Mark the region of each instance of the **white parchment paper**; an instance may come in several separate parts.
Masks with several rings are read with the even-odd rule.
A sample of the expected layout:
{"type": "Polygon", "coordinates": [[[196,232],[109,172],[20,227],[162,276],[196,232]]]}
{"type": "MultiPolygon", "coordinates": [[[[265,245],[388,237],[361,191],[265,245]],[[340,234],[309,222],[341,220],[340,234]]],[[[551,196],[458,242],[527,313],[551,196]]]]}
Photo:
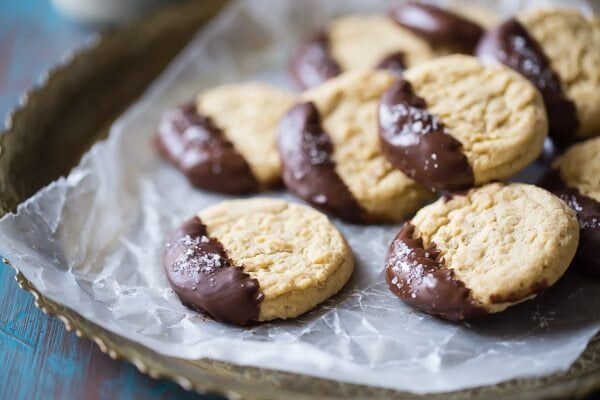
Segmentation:
{"type": "MultiPolygon", "coordinates": [[[[350,282],[342,293],[307,315],[293,321],[267,323],[247,330],[207,320],[182,306],[168,286],[160,261],[165,239],[179,223],[202,208],[227,197],[194,190],[179,173],[157,157],[150,145],[150,138],[164,108],[192,99],[198,91],[222,82],[255,79],[290,87],[285,68],[290,53],[300,38],[335,15],[352,11],[384,10],[388,2],[353,0],[246,0],[229,6],[208,28],[199,33],[187,49],[134,107],[113,126],[109,140],[96,145],[67,177],[49,185],[0,221],[0,250],[46,297],[66,305],[100,326],[166,355],[192,359],[208,357],[233,363],[278,369],[338,380],[418,392],[440,392],[499,382],[510,378],[542,375],[566,369],[578,357],[600,326],[600,282],[570,274],[537,299],[469,324],[453,324],[428,317],[407,307],[387,290],[382,273],[385,251],[399,226],[355,226],[336,221],[356,254],[357,268],[350,282]]],[[[532,166],[520,178],[532,181],[539,172],[532,166]]],[[[282,192],[266,194],[298,201],[282,192]]],[[[505,1],[515,6],[524,2],[505,1]]]]}

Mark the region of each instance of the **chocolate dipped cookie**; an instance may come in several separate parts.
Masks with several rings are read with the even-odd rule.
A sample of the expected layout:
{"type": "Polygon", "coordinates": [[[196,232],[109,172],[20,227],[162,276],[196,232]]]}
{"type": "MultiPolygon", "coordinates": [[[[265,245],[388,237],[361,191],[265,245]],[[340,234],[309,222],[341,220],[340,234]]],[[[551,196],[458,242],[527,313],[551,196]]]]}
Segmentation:
{"type": "Polygon", "coordinates": [[[270,86],[254,83],[223,85],[204,92],[199,95],[195,104],[191,103],[168,111],[164,114],[155,137],[155,143],[160,153],[183,173],[193,185],[206,190],[231,194],[240,194],[256,192],[278,186],[281,182],[281,169],[276,147],[276,131],[277,121],[294,102],[294,95],[270,86]]]}
{"type": "Polygon", "coordinates": [[[510,177],[531,163],[540,155],[547,132],[547,120],[542,98],[533,85],[519,74],[502,65],[486,66],[472,56],[454,55],[431,60],[410,69],[382,95],[378,108],[378,121],[382,152],[392,164],[417,181],[436,191],[450,191],[461,190],[510,177]]]}
{"type": "Polygon", "coordinates": [[[386,71],[357,70],[345,73],[321,85],[301,94],[299,101],[281,120],[278,131],[278,145],[283,167],[283,180],[289,191],[313,205],[351,222],[366,223],[402,221],[433,197],[432,193],[389,163],[380,151],[377,121],[377,106],[380,96],[397,80],[396,75],[386,71]]]}
{"type": "Polygon", "coordinates": [[[478,45],[477,56],[486,63],[500,62],[519,72],[533,83],[542,94],[549,118],[549,136],[560,146],[565,146],[577,140],[599,134],[600,129],[600,20],[596,17],[587,17],[575,10],[561,9],[539,9],[525,12],[507,20],[495,28],[488,31],[478,45]]]}
{"type": "Polygon", "coordinates": [[[183,224],[167,243],[164,259],[164,268],[169,282],[175,293],[184,304],[193,309],[204,312],[220,321],[243,325],[253,321],[293,318],[310,310],[342,289],[352,274],[354,263],[352,253],[342,235],[329,221],[326,216],[308,207],[279,200],[263,198],[225,201],[204,210],[183,224]]]}
{"type": "Polygon", "coordinates": [[[361,69],[387,69],[400,74],[405,68],[433,57],[432,49],[427,42],[411,32],[399,26],[388,16],[373,14],[351,15],[339,17],[330,21],[326,27],[309,38],[299,46],[293,56],[291,64],[291,72],[298,85],[304,89],[318,85],[347,71],[361,69]]]}
{"type": "Polygon", "coordinates": [[[405,224],[390,246],[385,265],[385,277],[391,291],[406,303],[426,313],[451,320],[466,320],[477,316],[501,311],[512,305],[533,298],[541,291],[552,285],[563,275],[574,256],[578,241],[579,229],[575,213],[561,200],[545,190],[531,185],[519,184],[504,185],[496,183],[468,191],[466,194],[443,198],[419,211],[411,221],[405,224]]]}

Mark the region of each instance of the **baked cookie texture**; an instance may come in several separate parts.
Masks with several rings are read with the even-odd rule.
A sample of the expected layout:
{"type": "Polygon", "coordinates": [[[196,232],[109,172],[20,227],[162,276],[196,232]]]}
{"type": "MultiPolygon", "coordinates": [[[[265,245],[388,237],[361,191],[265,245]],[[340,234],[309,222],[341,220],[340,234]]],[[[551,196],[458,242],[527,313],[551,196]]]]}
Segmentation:
{"type": "Polygon", "coordinates": [[[499,312],[514,304],[535,297],[539,292],[555,283],[565,272],[575,253],[579,236],[579,228],[575,214],[564,202],[545,190],[531,185],[521,184],[510,184],[506,185],[494,183],[448,199],[442,199],[420,210],[411,221],[415,228],[414,236],[422,239],[425,248],[434,245],[439,251],[443,266],[451,271],[453,278],[463,283],[469,291],[475,306],[488,313],[499,312]]]}
{"type": "Polygon", "coordinates": [[[259,289],[264,297],[259,304],[260,312],[257,320],[262,321],[291,318],[301,315],[335,294],[346,284],[352,274],[354,262],[352,253],[341,233],[331,224],[325,215],[308,207],[275,199],[253,198],[254,199],[225,201],[204,210],[197,215],[207,228],[208,235],[220,242],[234,265],[242,266],[243,271],[258,281],[259,289]]]}
{"type": "Polygon", "coordinates": [[[258,83],[237,83],[219,86],[201,93],[197,98],[196,103],[197,109],[200,114],[210,117],[215,124],[221,129],[224,135],[247,162],[253,174],[264,189],[277,186],[281,179],[281,171],[280,162],[276,147],[276,133],[277,123],[279,119],[295,101],[295,95],[274,87],[258,83]]]}
{"type": "Polygon", "coordinates": [[[362,208],[377,221],[384,222],[401,221],[414,212],[422,205],[433,198],[432,193],[399,170],[395,169],[383,156],[379,144],[377,118],[377,106],[380,96],[396,79],[395,74],[385,71],[374,71],[358,70],[345,73],[321,85],[301,94],[301,101],[314,103],[321,117],[322,125],[332,142],[335,170],[362,208]]]}
{"type": "Polygon", "coordinates": [[[562,181],[568,186],[577,190],[582,194],[600,203],[600,138],[594,138],[583,142],[573,145],[561,156],[553,162],[552,168],[559,171],[562,181]]]}
{"type": "Polygon", "coordinates": [[[426,40],[399,26],[389,16],[373,14],[356,14],[338,17],[332,20],[321,30],[309,37],[301,43],[294,53],[290,65],[292,74],[300,87],[304,89],[316,86],[346,71],[365,69],[386,69],[396,73],[400,73],[409,66],[433,57],[432,49],[426,40]]]}
{"type": "Polygon", "coordinates": [[[543,101],[537,90],[521,75],[500,64],[485,66],[474,57],[462,55],[452,55],[423,63],[406,71],[402,77],[411,83],[414,93],[425,100],[428,112],[436,116],[447,129],[448,133],[460,142],[464,153],[472,169],[476,186],[492,181],[505,179],[513,175],[534,161],[541,153],[548,128],[543,101]]]}
{"type": "Polygon", "coordinates": [[[600,50],[600,17],[586,17],[576,10],[560,9],[535,9],[524,12],[517,17],[533,38],[539,43],[549,60],[554,71],[559,75],[565,95],[576,105],[576,111],[579,123],[579,130],[577,134],[580,138],[593,136],[600,134],[600,50]]]}
{"type": "Polygon", "coordinates": [[[359,69],[375,69],[382,60],[391,54],[400,52],[404,54],[405,67],[408,67],[433,57],[432,48],[426,41],[406,29],[399,26],[390,18],[384,15],[366,14],[344,16],[331,20],[326,29],[329,36],[330,53],[344,71],[359,69]]]}

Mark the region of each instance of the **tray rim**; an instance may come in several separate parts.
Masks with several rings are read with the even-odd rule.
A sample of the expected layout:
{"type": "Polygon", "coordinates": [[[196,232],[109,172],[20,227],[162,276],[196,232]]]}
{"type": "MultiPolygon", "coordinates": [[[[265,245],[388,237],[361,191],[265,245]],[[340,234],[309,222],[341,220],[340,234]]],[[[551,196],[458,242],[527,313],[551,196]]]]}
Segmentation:
{"type": "MultiPolygon", "coordinates": [[[[70,308],[47,298],[30,282],[20,270],[7,259],[3,257],[2,262],[15,270],[15,278],[20,288],[28,292],[33,296],[36,307],[46,314],[55,316],[63,323],[66,330],[74,332],[77,336],[92,340],[101,351],[113,359],[123,359],[133,364],[141,372],[155,379],[170,379],[186,390],[194,390],[201,394],[216,394],[229,399],[262,399],[267,397],[251,393],[248,389],[232,389],[218,385],[213,381],[193,382],[181,375],[167,372],[144,361],[132,351],[127,351],[107,343],[103,336],[112,336],[118,339],[130,341],[110,331],[98,326],[70,308]]],[[[45,90],[51,84],[53,74],[59,71],[66,70],[76,59],[89,56],[97,46],[109,36],[118,36],[122,29],[92,36],[83,47],[66,54],[60,63],[43,74],[39,83],[19,97],[19,104],[5,116],[5,128],[0,131],[0,135],[10,134],[13,130],[15,119],[21,118],[28,108],[30,96],[45,90]]],[[[600,361],[596,361],[595,369],[579,376],[569,377],[566,381],[550,383],[547,387],[531,388],[525,393],[526,397],[517,396],[519,398],[536,399],[551,396],[556,399],[565,396],[579,398],[600,389],[600,361]]],[[[483,388],[491,388],[513,381],[508,381],[495,385],[487,385],[458,391],[419,395],[395,390],[389,390],[400,395],[404,394],[420,398],[440,395],[450,397],[454,394],[473,392],[473,398],[478,398],[476,392],[483,388]]],[[[519,379],[515,381],[534,382],[553,377],[555,374],[543,377],[519,379]]],[[[127,24],[128,28],[145,23],[145,19],[127,24]]],[[[497,398],[516,398],[513,393],[507,393],[497,398]]],[[[596,340],[595,351],[600,354],[600,340],[596,340]]],[[[152,353],[153,351],[137,344],[152,353]]],[[[21,198],[20,203],[28,200],[21,198]]],[[[381,388],[371,387],[380,390],[388,390],[381,388]]],[[[300,374],[293,374],[299,376],[308,377],[300,374]]],[[[600,332],[595,338],[600,338],[600,332]]],[[[0,148],[0,157],[3,149],[0,148]]]]}
{"type": "MultiPolygon", "coordinates": [[[[219,385],[212,381],[193,381],[180,374],[174,373],[159,361],[155,363],[144,361],[141,353],[158,354],[159,358],[169,359],[138,343],[134,344],[145,350],[138,352],[134,347],[118,346],[113,341],[133,342],[97,325],[68,307],[47,298],[27,279],[21,271],[3,256],[0,261],[15,270],[15,280],[20,288],[33,296],[35,306],[45,314],[54,316],[62,322],[66,331],[75,333],[78,338],[85,338],[94,342],[102,352],[114,360],[124,360],[134,365],[138,371],[155,379],[168,379],[180,385],[183,389],[201,394],[215,394],[230,400],[244,399],[255,400],[262,400],[270,398],[257,394],[243,384],[241,389],[233,389],[219,385]]],[[[376,391],[395,393],[403,398],[418,399],[432,398],[463,399],[471,398],[476,399],[484,398],[493,399],[540,399],[581,398],[600,389],[600,362],[596,360],[596,369],[575,377],[568,377],[563,381],[552,379],[556,374],[533,378],[524,378],[507,381],[492,385],[485,385],[457,391],[419,394],[372,386],[347,384],[351,386],[370,388],[376,391]],[[517,394],[513,392],[502,393],[502,389],[496,396],[480,397],[477,391],[510,385],[514,382],[514,387],[521,393],[517,394]],[[550,383],[546,386],[527,388],[520,388],[518,382],[535,383],[548,379],[550,383]]],[[[201,365],[212,373],[219,372],[212,369],[212,360],[200,360],[196,362],[189,360],[181,361],[201,365]]],[[[302,374],[282,372],[288,374],[309,379],[336,382],[331,380],[317,378],[302,374]]],[[[279,396],[297,394],[297,392],[278,389],[273,394],[279,396]]],[[[600,348],[600,333],[595,337],[596,348],[600,348]]],[[[319,398],[328,399],[339,399],[340,397],[327,395],[319,398]]],[[[278,372],[251,367],[239,367],[256,370],[278,372]]],[[[224,362],[218,362],[224,365],[236,365],[224,362]]],[[[576,362],[586,355],[582,354],[576,362]]],[[[225,381],[232,379],[224,376],[225,381]]],[[[600,359],[600,355],[594,358],[600,359]]]]}

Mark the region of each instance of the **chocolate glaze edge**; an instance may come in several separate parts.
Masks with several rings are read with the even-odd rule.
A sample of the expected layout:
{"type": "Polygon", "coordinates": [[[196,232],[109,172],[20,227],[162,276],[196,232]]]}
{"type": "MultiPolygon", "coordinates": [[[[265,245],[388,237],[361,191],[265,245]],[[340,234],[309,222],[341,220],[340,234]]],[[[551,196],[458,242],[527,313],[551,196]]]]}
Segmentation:
{"type": "Polygon", "coordinates": [[[293,56],[290,65],[291,72],[296,82],[301,89],[307,89],[322,83],[338,75],[343,71],[329,51],[330,46],[328,33],[324,28],[300,45],[293,56]]]}
{"type": "Polygon", "coordinates": [[[180,107],[166,111],[154,137],[154,145],[162,156],[183,172],[192,185],[206,190],[228,194],[244,194],[256,192],[261,188],[248,163],[225,136],[221,129],[217,127],[209,117],[202,115],[197,112],[195,104],[189,103],[180,107]]]}
{"type": "Polygon", "coordinates": [[[541,93],[547,112],[549,123],[549,136],[560,146],[565,146],[576,140],[579,126],[575,104],[564,93],[559,75],[553,70],[549,59],[538,42],[530,35],[525,27],[515,18],[510,18],[495,28],[488,31],[482,38],[477,46],[476,55],[483,63],[499,62],[518,72],[531,82],[541,93]]]}
{"type": "Polygon", "coordinates": [[[378,108],[378,118],[380,145],[383,155],[389,160],[391,164],[403,171],[407,175],[435,191],[452,191],[468,189],[474,185],[474,174],[471,166],[462,150],[462,144],[448,133],[437,117],[429,113],[424,99],[414,94],[410,81],[399,79],[381,97],[378,108]]]}
{"type": "Polygon", "coordinates": [[[329,136],[323,129],[319,112],[314,103],[310,102],[304,102],[294,105],[284,116],[279,123],[277,142],[283,169],[283,181],[289,191],[318,208],[322,209],[350,222],[357,223],[372,222],[373,217],[367,214],[338,174],[335,169],[335,163],[332,158],[333,150],[333,144],[329,136]]]}
{"type": "Polygon", "coordinates": [[[576,212],[580,228],[580,238],[576,254],[571,266],[580,273],[600,279],[600,203],[594,199],[583,194],[576,188],[567,185],[562,178],[558,170],[553,169],[544,176],[539,185],[548,190],[560,198],[572,209],[576,212]]]}
{"type": "Polygon", "coordinates": [[[170,285],[183,304],[197,311],[203,311],[217,320],[242,325],[258,319],[260,312],[259,304],[265,298],[260,291],[259,282],[243,271],[242,267],[233,265],[222,245],[217,239],[208,236],[207,228],[197,216],[186,222],[178,229],[167,243],[163,261],[163,266],[170,285]]]}
{"type": "Polygon", "coordinates": [[[399,3],[390,10],[391,17],[398,24],[404,28],[409,30],[434,45],[441,46],[448,46],[454,49],[462,52],[471,54],[474,50],[480,38],[484,33],[484,29],[476,23],[452,12],[435,6],[414,1],[408,1],[399,3]]]}
{"type": "Polygon", "coordinates": [[[415,226],[407,221],[391,243],[386,257],[385,276],[390,291],[406,303],[426,313],[450,320],[461,321],[489,313],[472,297],[471,290],[467,288],[463,282],[456,278],[453,271],[445,265],[445,262],[434,242],[425,248],[421,237],[415,237],[415,226]]]}
{"type": "Polygon", "coordinates": [[[375,69],[383,70],[387,70],[399,76],[401,76],[406,68],[406,57],[404,52],[400,51],[386,55],[376,66],[375,69]]]}

